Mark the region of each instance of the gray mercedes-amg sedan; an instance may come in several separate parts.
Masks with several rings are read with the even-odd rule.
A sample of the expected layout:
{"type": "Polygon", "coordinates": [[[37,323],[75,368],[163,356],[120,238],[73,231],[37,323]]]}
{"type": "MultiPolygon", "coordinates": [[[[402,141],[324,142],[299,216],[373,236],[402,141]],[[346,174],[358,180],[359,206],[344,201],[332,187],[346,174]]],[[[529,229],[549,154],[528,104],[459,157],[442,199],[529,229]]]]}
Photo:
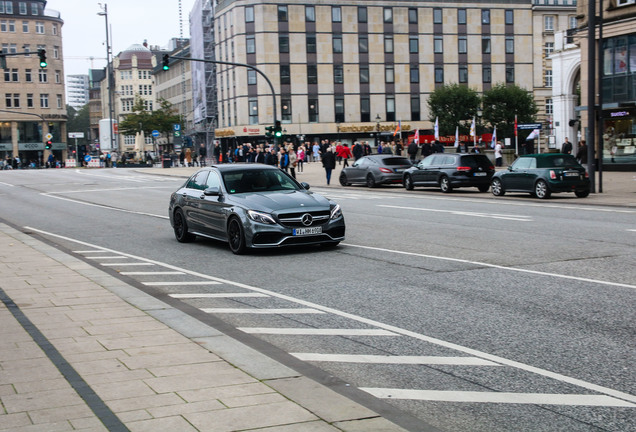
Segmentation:
{"type": "Polygon", "coordinates": [[[296,245],[320,244],[326,246],[335,246],[345,239],[345,222],[340,206],[331,200],[310,191],[307,183],[299,183],[289,175],[276,167],[260,164],[222,164],[203,168],[190,177],[179,189],[171,194],[169,206],[169,215],[176,239],[180,242],[189,242],[200,236],[228,242],[233,253],[241,254],[250,248],[267,248],[296,245]]]}

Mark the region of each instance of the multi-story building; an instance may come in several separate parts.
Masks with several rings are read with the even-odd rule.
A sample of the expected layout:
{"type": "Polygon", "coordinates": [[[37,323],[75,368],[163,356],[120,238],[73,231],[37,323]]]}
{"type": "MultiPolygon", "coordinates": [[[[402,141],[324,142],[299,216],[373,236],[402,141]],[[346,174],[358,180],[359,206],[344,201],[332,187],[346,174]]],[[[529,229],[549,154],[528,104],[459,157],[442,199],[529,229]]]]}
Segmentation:
{"type": "Polygon", "coordinates": [[[66,84],[67,104],[78,110],[88,103],[89,99],[89,76],[86,74],[80,74],[78,75],[68,75],[66,78],[66,84]]]}
{"type": "Polygon", "coordinates": [[[89,69],[89,114],[90,132],[88,138],[92,148],[86,150],[96,152],[96,146],[99,142],[99,121],[103,118],[101,94],[101,81],[106,79],[107,72],[105,68],[103,69],[89,69]]]}
{"type": "Polygon", "coordinates": [[[43,0],[31,0],[27,1],[0,1],[0,39],[7,66],[3,72],[4,78],[0,83],[0,94],[4,94],[4,103],[0,112],[0,158],[19,156],[23,163],[41,166],[51,152],[59,161],[66,158],[66,114],[62,43],[62,30],[63,22],[59,12],[45,8],[47,2],[43,0]],[[47,66],[43,68],[39,66],[38,50],[46,50],[47,66]],[[46,149],[47,134],[51,133],[51,149],[46,149]]]}

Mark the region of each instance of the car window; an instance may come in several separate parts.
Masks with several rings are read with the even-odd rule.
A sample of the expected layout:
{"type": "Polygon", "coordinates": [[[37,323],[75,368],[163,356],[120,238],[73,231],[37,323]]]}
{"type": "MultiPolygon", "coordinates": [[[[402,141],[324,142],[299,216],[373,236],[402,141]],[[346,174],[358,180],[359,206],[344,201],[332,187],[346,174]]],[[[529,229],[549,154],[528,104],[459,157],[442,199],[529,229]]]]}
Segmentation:
{"type": "Polygon", "coordinates": [[[210,172],[206,182],[206,188],[214,187],[219,188],[220,188],[221,183],[218,174],[215,172],[210,172]]]}
{"type": "Polygon", "coordinates": [[[512,164],[512,168],[515,169],[526,169],[530,168],[531,164],[532,163],[530,162],[535,160],[532,158],[527,157],[523,157],[518,159],[512,164]]]}
{"type": "Polygon", "coordinates": [[[293,190],[299,190],[299,186],[287,175],[283,171],[277,170],[271,170],[258,170],[236,171],[223,173],[223,178],[227,191],[232,194],[270,191],[293,190]]]}
{"type": "Polygon", "coordinates": [[[441,164],[444,165],[454,165],[455,163],[455,157],[451,156],[443,156],[443,158],[441,164]]]}
{"type": "Polygon", "coordinates": [[[476,168],[480,167],[484,169],[487,169],[492,166],[491,161],[484,155],[465,155],[460,157],[460,164],[463,166],[467,166],[472,168],[476,168]]]}
{"type": "Polygon", "coordinates": [[[205,190],[206,186],[206,182],[208,175],[208,171],[200,171],[190,178],[186,186],[187,188],[201,190],[205,190]]]}
{"type": "Polygon", "coordinates": [[[578,167],[579,165],[574,156],[570,155],[560,155],[558,156],[546,158],[540,161],[540,167],[545,168],[550,168],[554,167],[559,168],[569,168],[578,167]]]}
{"type": "Polygon", "coordinates": [[[428,156],[419,163],[419,167],[424,168],[426,167],[431,166],[432,163],[435,156],[428,156]]]}
{"type": "Polygon", "coordinates": [[[355,162],[354,162],[353,166],[362,168],[368,165],[369,163],[369,159],[367,158],[363,158],[359,159],[355,162]]]}
{"type": "Polygon", "coordinates": [[[386,158],[382,159],[384,165],[389,166],[390,166],[411,165],[411,161],[409,159],[400,157],[395,157],[391,158],[386,158]]]}

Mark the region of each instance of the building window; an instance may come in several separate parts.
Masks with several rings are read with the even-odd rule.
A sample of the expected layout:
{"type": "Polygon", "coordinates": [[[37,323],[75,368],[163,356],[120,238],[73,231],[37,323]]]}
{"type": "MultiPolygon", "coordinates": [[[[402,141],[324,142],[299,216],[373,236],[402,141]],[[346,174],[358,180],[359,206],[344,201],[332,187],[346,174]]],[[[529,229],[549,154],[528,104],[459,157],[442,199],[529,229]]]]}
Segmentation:
{"type": "Polygon", "coordinates": [[[513,54],[514,52],[514,37],[510,36],[507,36],[505,40],[505,52],[508,54],[513,54]]]}
{"type": "Polygon", "coordinates": [[[384,10],[384,23],[393,23],[393,12],[391,7],[385,7],[384,10]]]}
{"type": "Polygon", "coordinates": [[[287,123],[291,123],[292,119],[292,115],[291,100],[289,99],[282,99],[281,102],[281,109],[282,121],[287,123]]]}
{"type": "Polygon", "coordinates": [[[410,104],[411,106],[411,121],[418,121],[421,119],[420,108],[420,100],[419,96],[411,96],[410,104]]]}
{"type": "Polygon", "coordinates": [[[9,20],[8,25],[9,23],[9,32],[14,33],[15,33],[15,21],[13,20],[9,20]]]}
{"type": "Polygon", "coordinates": [[[278,21],[281,22],[287,22],[288,20],[287,6],[278,5],[278,21]]]}
{"type": "Polygon", "coordinates": [[[59,70],[56,70],[55,73],[55,83],[59,84],[60,82],[61,84],[61,75],[59,70]]]}
{"type": "Polygon", "coordinates": [[[458,24],[461,25],[465,25],[466,23],[466,9],[458,9],[458,24]]]}
{"type": "Polygon", "coordinates": [[[361,122],[370,122],[370,99],[367,97],[361,97],[360,102],[361,122]]]}
{"type": "Polygon", "coordinates": [[[249,54],[254,54],[255,52],[255,37],[253,36],[247,36],[246,39],[246,53],[249,54]]]}
{"type": "Polygon", "coordinates": [[[40,94],[40,108],[49,108],[49,99],[48,94],[40,94]]]}
{"type": "Polygon", "coordinates": [[[545,104],[545,108],[547,116],[548,115],[552,115],[553,113],[553,99],[551,98],[547,98],[545,104]]]}
{"type": "Polygon", "coordinates": [[[26,2],[19,2],[19,14],[24,15],[28,14],[27,13],[27,6],[26,2]]]}
{"type": "Polygon", "coordinates": [[[545,56],[547,57],[551,55],[551,54],[554,50],[554,43],[552,42],[546,42],[545,45],[545,56]]]}
{"type": "Polygon", "coordinates": [[[247,81],[248,85],[256,85],[257,83],[256,71],[251,69],[248,69],[247,74],[247,81]]]}
{"type": "Polygon", "coordinates": [[[317,123],[318,121],[319,114],[318,107],[318,100],[316,99],[309,99],[308,102],[308,119],[310,123],[317,123]]]}
{"type": "Polygon", "coordinates": [[[315,22],[315,7],[313,6],[305,6],[305,18],[306,22],[315,22]]]}
{"type": "Polygon", "coordinates": [[[418,22],[418,18],[417,9],[411,8],[409,8],[408,13],[409,23],[412,24],[417,24],[418,22]]]}
{"type": "Polygon", "coordinates": [[[577,27],[577,20],[576,16],[570,16],[568,17],[569,25],[569,29],[576,29],[577,27]]]}
{"type": "Polygon", "coordinates": [[[458,40],[458,53],[463,54],[467,53],[467,38],[465,37],[459,37],[458,40]]]}
{"type": "Polygon", "coordinates": [[[337,122],[341,123],[345,121],[345,111],[344,98],[335,98],[334,102],[335,122],[337,122]]]}
{"type": "Polygon", "coordinates": [[[52,27],[52,33],[53,35],[57,35],[58,33],[58,28],[57,24],[53,24],[52,27]]]}
{"type": "Polygon", "coordinates": [[[308,84],[317,84],[317,66],[315,65],[307,65],[307,80],[308,84]]]}
{"type": "Polygon", "coordinates": [[[506,10],[505,13],[505,23],[506,25],[510,25],[514,24],[514,11],[512,10],[506,10]]]}
{"type": "Polygon", "coordinates": [[[360,35],[359,38],[359,52],[362,53],[368,53],[368,38],[369,37],[360,35]]]}
{"type": "Polygon", "coordinates": [[[389,35],[385,35],[384,38],[384,52],[387,53],[393,53],[393,36],[389,35]]]}
{"type": "Polygon", "coordinates": [[[361,23],[367,23],[367,7],[358,7],[358,22],[361,23]]]}
{"type": "Polygon", "coordinates": [[[57,94],[59,95],[56,96],[57,104],[57,108],[60,109],[62,108],[62,95],[57,94]]]}
{"type": "Polygon", "coordinates": [[[248,100],[249,118],[249,124],[253,125],[258,124],[258,103],[256,98],[251,98],[248,100]]]}
{"type": "Polygon", "coordinates": [[[443,40],[442,36],[435,36],[434,39],[434,53],[443,53],[443,40]]]}
{"type": "Polygon", "coordinates": [[[279,52],[282,53],[289,53],[289,36],[287,35],[279,35],[279,52]]]}
{"type": "Polygon", "coordinates": [[[27,107],[29,108],[33,108],[34,104],[33,98],[33,94],[28,94],[26,95],[27,107]]]}
{"type": "Polygon", "coordinates": [[[436,24],[442,24],[442,9],[440,8],[434,8],[433,11],[433,23],[436,24]]]}
{"type": "Polygon", "coordinates": [[[482,21],[482,25],[489,25],[490,23],[490,10],[488,9],[483,9],[481,13],[482,21]]]}
{"type": "Polygon", "coordinates": [[[411,65],[410,68],[410,82],[413,83],[419,83],[419,69],[418,65],[411,65]]]}
{"type": "Polygon", "coordinates": [[[332,22],[336,22],[337,23],[342,22],[341,9],[339,6],[332,6],[332,22]]]}
{"type": "Polygon", "coordinates": [[[465,65],[460,65],[459,68],[459,82],[462,83],[467,83],[468,81],[468,67],[465,65]]]}
{"type": "Polygon", "coordinates": [[[435,67],[435,83],[443,83],[444,81],[444,77],[443,68],[439,66],[437,67],[435,67]]]}
{"type": "Polygon", "coordinates": [[[9,108],[20,108],[20,94],[14,94],[8,93],[5,95],[6,107],[9,108]]]}
{"type": "Polygon", "coordinates": [[[315,34],[307,34],[306,37],[306,49],[307,53],[316,53],[316,38],[315,34]]]}
{"type": "Polygon", "coordinates": [[[245,22],[248,23],[254,22],[254,10],[253,6],[246,6],[245,9],[245,22]]]}
{"type": "Polygon", "coordinates": [[[332,41],[333,54],[334,53],[343,53],[342,36],[338,35],[334,35],[332,41]]]}
{"type": "Polygon", "coordinates": [[[552,87],[553,85],[553,83],[552,70],[546,70],[545,73],[545,87],[552,87]]]}
{"type": "Polygon", "coordinates": [[[506,83],[514,83],[515,80],[514,65],[506,65],[506,83]]]}
{"type": "Polygon", "coordinates": [[[22,29],[23,33],[28,33],[29,31],[29,22],[27,21],[23,21],[22,24],[22,29]]]}
{"type": "Polygon", "coordinates": [[[417,36],[410,36],[409,39],[409,52],[412,53],[418,53],[419,51],[419,40],[417,36]]]}
{"type": "Polygon", "coordinates": [[[59,59],[59,48],[58,46],[54,46],[53,53],[53,58],[55,59],[59,59]]]}
{"type": "Polygon", "coordinates": [[[389,121],[395,121],[395,101],[394,97],[390,96],[386,98],[386,114],[387,116],[386,120],[389,121]]]}
{"type": "Polygon", "coordinates": [[[333,66],[334,76],[334,84],[343,84],[344,80],[343,65],[335,65],[333,66]]]}
{"type": "Polygon", "coordinates": [[[13,14],[13,2],[11,1],[0,1],[0,13],[13,14]]]}
{"type": "Polygon", "coordinates": [[[25,72],[25,81],[28,82],[32,82],[32,70],[30,69],[26,69],[25,72]]]}
{"type": "Polygon", "coordinates": [[[36,33],[39,34],[44,34],[45,32],[44,26],[44,22],[38,21],[37,21],[35,25],[36,33]]]}
{"type": "Polygon", "coordinates": [[[360,69],[360,83],[369,83],[369,68],[365,66],[361,66],[360,69]]]}
{"type": "Polygon", "coordinates": [[[6,20],[1,20],[0,23],[0,32],[4,32],[3,33],[8,31],[7,22],[6,20]]]}
{"type": "Polygon", "coordinates": [[[491,41],[489,36],[483,36],[482,39],[482,53],[485,54],[490,54],[491,52],[491,41]]]}
{"type": "Polygon", "coordinates": [[[48,82],[48,78],[47,71],[44,69],[40,69],[39,72],[39,82],[44,83],[48,82]]]}
{"type": "Polygon", "coordinates": [[[394,67],[392,66],[386,66],[385,69],[385,83],[390,84],[395,82],[394,73],[394,67]]]}
{"type": "Polygon", "coordinates": [[[545,31],[549,32],[554,31],[554,19],[555,17],[550,15],[546,15],[545,17],[544,15],[544,31],[545,31]]]}
{"type": "Polygon", "coordinates": [[[34,2],[32,2],[31,5],[31,14],[34,15],[39,15],[39,10],[38,3],[34,2]]]}
{"type": "Polygon", "coordinates": [[[492,78],[491,67],[489,66],[484,66],[482,70],[482,81],[485,83],[491,83],[492,78]]]}
{"type": "Polygon", "coordinates": [[[291,83],[290,74],[290,66],[288,65],[281,65],[280,68],[280,84],[289,84],[291,83]]]}

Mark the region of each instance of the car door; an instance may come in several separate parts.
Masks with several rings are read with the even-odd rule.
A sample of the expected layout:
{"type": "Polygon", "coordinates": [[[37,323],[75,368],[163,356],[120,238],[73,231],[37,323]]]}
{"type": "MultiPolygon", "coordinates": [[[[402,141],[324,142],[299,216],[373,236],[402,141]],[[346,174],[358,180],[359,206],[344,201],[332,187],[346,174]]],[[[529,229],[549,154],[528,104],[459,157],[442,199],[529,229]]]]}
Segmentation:
{"type": "Polygon", "coordinates": [[[430,155],[418,163],[416,170],[412,170],[411,173],[414,185],[425,185],[427,180],[427,174],[432,162],[435,155],[430,155]]]}
{"type": "Polygon", "coordinates": [[[528,160],[527,166],[522,174],[518,177],[519,183],[519,190],[530,191],[530,192],[534,190],[534,184],[539,175],[542,170],[537,168],[537,160],[531,157],[526,159],[528,160]]]}
{"type": "Polygon", "coordinates": [[[188,226],[191,231],[201,231],[205,232],[205,228],[202,217],[201,210],[201,196],[205,187],[208,174],[208,170],[204,171],[200,171],[190,178],[185,187],[181,192],[184,204],[183,208],[188,226]]]}
{"type": "Polygon", "coordinates": [[[523,178],[527,175],[527,171],[530,165],[532,158],[526,157],[521,157],[514,162],[509,168],[508,172],[502,175],[502,181],[505,189],[516,190],[524,190],[523,187],[524,182],[523,178]]]}
{"type": "Polygon", "coordinates": [[[366,177],[368,166],[369,161],[367,158],[363,157],[354,162],[351,167],[347,169],[347,177],[350,182],[355,183],[366,182],[366,177]]]}
{"type": "Polygon", "coordinates": [[[210,235],[219,238],[226,238],[225,221],[225,210],[228,206],[225,201],[221,184],[220,174],[215,171],[211,171],[206,179],[205,189],[200,192],[199,210],[201,217],[201,222],[206,232],[210,235]],[[219,192],[215,195],[205,194],[206,190],[210,191],[215,189],[219,192]]]}

